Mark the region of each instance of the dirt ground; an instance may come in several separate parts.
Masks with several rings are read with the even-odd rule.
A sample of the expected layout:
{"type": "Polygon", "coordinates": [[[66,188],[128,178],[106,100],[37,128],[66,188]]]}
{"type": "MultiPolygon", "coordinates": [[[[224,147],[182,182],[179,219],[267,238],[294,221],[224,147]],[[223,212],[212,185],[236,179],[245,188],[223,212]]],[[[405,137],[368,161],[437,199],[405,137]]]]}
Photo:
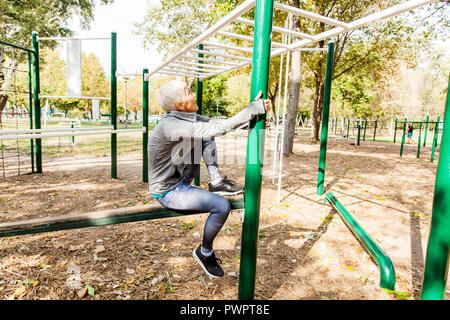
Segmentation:
{"type": "MultiPolygon", "coordinates": [[[[255,299],[296,300],[378,300],[419,299],[430,223],[437,161],[430,163],[430,147],[422,148],[420,160],[415,157],[416,145],[405,145],[404,157],[399,157],[399,144],[363,141],[360,146],[350,145],[349,141],[329,137],[324,191],[331,191],[391,259],[395,267],[396,279],[395,292],[388,293],[379,287],[379,268],[347,228],[336,212],[316,192],[319,145],[309,144],[309,132],[297,132],[294,148],[294,154],[284,159],[280,203],[277,205],[278,175],[273,176],[276,184],[272,184],[273,135],[266,135],[266,155],[263,173],[255,295],[255,299]]],[[[221,259],[225,274],[224,278],[210,280],[192,258],[192,251],[200,242],[207,214],[11,237],[0,239],[0,299],[97,299],[101,300],[154,299],[237,299],[242,220],[240,211],[233,211],[215,241],[216,255],[221,259]]],[[[141,154],[119,156],[118,179],[110,179],[109,157],[92,159],[72,158],[44,159],[43,174],[12,177],[0,180],[0,222],[5,222],[153,203],[142,177],[141,154]]],[[[236,134],[217,138],[221,173],[244,185],[246,138],[236,134]],[[225,158],[221,150],[229,151],[225,158]]],[[[207,170],[201,166],[201,187],[207,188],[207,170]]],[[[445,299],[450,300],[450,292],[448,284],[445,299]]]]}

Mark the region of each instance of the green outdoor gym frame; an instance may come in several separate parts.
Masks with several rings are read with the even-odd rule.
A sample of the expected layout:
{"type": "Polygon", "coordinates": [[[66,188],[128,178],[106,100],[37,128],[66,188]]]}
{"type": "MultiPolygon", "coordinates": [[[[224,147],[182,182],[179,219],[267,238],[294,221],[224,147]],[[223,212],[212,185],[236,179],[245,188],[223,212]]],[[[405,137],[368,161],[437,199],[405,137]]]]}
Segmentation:
{"type": "MultiPolygon", "coordinates": [[[[235,64],[226,70],[219,70],[216,74],[252,63],[252,70],[251,99],[261,90],[263,94],[263,98],[267,96],[268,73],[271,56],[298,49],[318,41],[330,38],[344,32],[353,30],[378,20],[384,19],[399,13],[404,12],[435,1],[431,0],[411,0],[379,13],[358,20],[353,23],[345,23],[319,16],[319,20],[334,24],[335,28],[322,34],[295,42],[288,48],[281,48],[272,54],[271,46],[272,21],[274,8],[286,8],[281,4],[274,4],[274,0],[256,0],[255,13],[253,46],[252,50],[253,54],[251,61],[235,64]]],[[[245,212],[242,228],[242,239],[238,298],[242,300],[249,300],[254,298],[258,234],[261,191],[261,173],[264,150],[264,136],[265,124],[265,116],[260,116],[250,122],[247,146],[247,153],[245,177],[245,203],[242,198],[232,202],[232,209],[244,208],[245,212]]],[[[96,215],[71,217],[78,223],[62,221],[42,222],[36,232],[43,232],[52,230],[61,230],[89,226],[101,225],[175,216],[176,214],[160,207],[152,207],[147,209],[139,208],[135,211],[130,209],[123,211],[106,213],[106,215],[120,215],[113,218],[105,217],[105,213],[96,215]],[[162,210],[163,213],[152,214],[162,210]]],[[[450,211],[448,206],[449,188],[444,188],[449,178],[447,169],[447,175],[437,175],[436,189],[439,190],[439,196],[444,195],[445,201],[433,208],[433,219],[429,245],[442,242],[442,236],[446,239],[447,246],[436,250],[439,260],[435,262],[430,260],[428,267],[428,251],[426,271],[431,269],[431,280],[424,281],[424,292],[429,282],[439,282],[438,289],[432,289],[433,294],[437,292],[437,296],[442,296],[442,283],[446,282],[441,273],[434,277],[434,266],[438,265],[440,270],[448,270],[440,267],[444,265],[448,266],[448,233],[444,232],[442,228],[448,226],[439,224],[439,217],[445,214],[448,222],[450,211]],[[442,259],[442,252],[447,252],[447,259],[442,259]],[[435,238],[435,229],[439,231],[435,238]]],[[[448,150],[446,158],[439,163],[438,173],[448,167],[448,150]]],[[[322,170],[321,188],[323,193],[325,168],[325,152],[321,160],[323,165],[322,170]]],[[[213,76],[214,72],[206,71],[206,65],[203,74],[194,74],[198,79],[213,76]]],[[[239,8],[250,8],[254,1],[246,0],[239,8]]],[[[159,71],[155,70],[144,72],[144,79],[159,71]]],[[[186,51],[174,55],[168,63],[173,62],[186,51]]],[[[198,44],[215,30],[210,29],[205,36],[192,46],[198,44]]],[[[444,154],[444,132],[441,148],[440,157],[444,154]]],[[[449,132],[449,120],[447,120],[444,131],[449,132]]],[[[447,97],[446,116],[450,117],[447,97]]],[[[295,12],[300,15],[310,14],[300,10],[295,12]]],[[[199,55],[197,61],[208,61],[199,55]]],[[[326,148],[326,135],[325,140],[320,146],[326,148]]],[[[327,64],[327,72],[329,80],[331,76],[327,64]]],[[[327,88],[331,91],[331,80],[327,88]]],[[[33,224],[29,224],[26,228],[33,228],[33,224]]],[[[333,56],[329,49],[328,56],[333,56]]],[[[328,120],[328,115],[321,118],[328,120]]],[[[170,75],[170,70],[164,71],[170,75]]],[[[185,72],[184,76],[191,76],[185,72]]],[[[448,142],[445,147],[449,149],[448,142]]],[[[319,15],[309,15],[315,17],[319,15]]],[[[329,46],[334,45],[330,42],[329,46]]]]}
{"type": "MultiPolygon", "coordinates": [[[[28,75],[28,103],[29,113],[30,129],[33,129],[33,92],[32,69],[32,65],[35,60],[35,56],[36,52],[33,50],[3,41],[0,41],[0,45],[5,45],[5,46],[24,51],[27,53],[28,75]]],[[[35,146],[33,140],[30,140],[30,152],[31,172],[25,173],[26,174],[31,174],[36,173],[35,166],[35,161],[34,150],[35,146]]]]}

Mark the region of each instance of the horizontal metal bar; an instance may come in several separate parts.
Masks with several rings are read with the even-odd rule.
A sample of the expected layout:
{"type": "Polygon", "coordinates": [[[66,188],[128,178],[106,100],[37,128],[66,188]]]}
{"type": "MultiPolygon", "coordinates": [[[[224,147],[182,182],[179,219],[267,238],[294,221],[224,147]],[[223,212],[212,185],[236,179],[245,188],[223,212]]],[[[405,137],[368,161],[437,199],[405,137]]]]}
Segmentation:
{"type": "Polygon", "coordinates": [[[181,56],[181,58],[182,58],[195,60],[219,63],[236,66],[237,65],[239,65],[239,63],[230,61],[213,59],[213,58],[200,57],[185,55],[181,56]]]}
{"type": "Polygon", "coordinates": [[[67,128],[55,128],[33,129],[23,129],[13,130],[15,129],[7,130],[0,130],[0,135],[10,134],[29,133],[55,132],[80,131],[104,130],[109,130],[113,129],[113,126],[104,126],[102,127],[89,127],[67,128]]]}
{"type": "Polygon", "coordinates": [[[74,37],[70,37],[66,38],[62,37],[37,37],[37,40],[51,40],[58,41],[77,40],[111,40],[111,38],[109,37],[96,37],[90,38],[82,37],[78,38],[74,37]]]}
{"type": "Polygon", "coordinates": [[[246,57],[230,55],[228,54],[211,51],[205,50],[192,49],[191,52],[197,53],[201,53],[207,55],[217,56],[226,58],[231,59],[239,60],[244,61],[251,61],[251,58],[246,58],[246,57]]]}
{"type": "Polygon", "coordinates": [[[111,98],[107,97],[87,97],[83,96],[79,97],[71,96],[55,96],[39,95],[39,98],[51,98],[58,99],[56,98],[65,99],[88,99],[107,100],[111,100],[111,98]]]}
{"type": "Polygon", "coordinates": [[[349,27],[348,26],[348,24],[337,20],[311,12],[294,7],[284,4],[276,2],[274,4],[274,9],[282,10],[283,11],[292,13],[298,16],[300,16],[308,18],[328,24],[345,28],[349,27]]]}
{"type": "MultiPolygon", "coordinates": [[[[280,27],[274,26],[273,26],[272,30],[274,31],[272,32],[277,32],[286,34],[302,38],[311,40],[315,40],[315,36],[314,36],[300,32],[295,31],[280,27]]],[[[240,17],[235,20],[238,22],[252,26],[256,23],[252,20],[240,17]]]]}
{"type": "Polygon", "coordinates": [[[0,92],[4,91],[5,92],[21,93],[22,94],[30,94],[30,92],[24,91],[14,90],[4,89],[0,89],[0,92]]]}
{"type": "Polygon", "coordinates": [[[202,77],[198,75],[186,73],[174,72],[162,70],[160,70],[156,73],[165,74],[179,76],[187,77],[202,78],[209,75],[207,75],[205,72],[205,76],[202,77]]]}
{"type": "Polygon", "coordinates": [[[74,132],[52,133],[33,134],[11,135],[0,135],[0,140],[12,140],[33,139],[52,138],[56,137],[77,136],[89,135],[106,134],[118,133],[137,132],[145,132],[146,128],[140,128],[136,129],[131,129],[103,130],[74,132]]]}
{"type": "Polygon", "coordinates": [[[203,44],[209,47],[209,46],[214,47],[218,47],[225,48],[231,50],[241,51],[249,53],[251,53],[253,52],[253,48],[247,47],[242,47],[236,46],[220,43],[209,41],[203,41],[203,44]]]}
{"type": "Polygon", "coordinates": [[[130,76],[134,76],[138,77],[143,75],[139,73],[116,73],[116,76],[120,76],[124,77],[128,76],[132,77],[130,76]]]}
{"type": "Polygon", "coordinates": [[[172,66],[180,64],[181,65],[186,65],[199,66],[203,67],[207,70],[208,69],[214,69],[225,70],[226,68],[222,66],[213,65],[209,64],[194,62],[178,60],[174,60],[176,61],[170,65],[172,66]]]}
{"type": "Polygon", "coordinates": [[[120,133],[137,132],[146,132],[146,128],[144,127],[140,127],[142,128],[126,129],[117,129],[110,131],[113,133],[120,133]]]}
{"type": "Polygon", "coordinates": [[[33,53],[35,52],[31,49],[26,48],[16,45],[3,41],[0,41],[0,45],[1,44],[12,47],[18,49],[19,49],[33,53]]]}
{"type": "MultiPolygon", "coordinates": [[[[93,212],[63,215],[63,216],[39,218],[12,222],[8,222],[0,224],[0,237],[6,237],[47,232],[73,229],[109,225],[123,223],[174,217],[184,216],[188,214],[201,214],[199,213],[182,213],[173,211],[165,208],[158,204],[146,205],[105,210],[93,212]]],[[[232,210],[244,209],[244,198],[238,198],[236,199],[228,199],[232,210]]]]}
{"type": "MultiPolygon", "coordinates": [[[[218,34],[217,35],[225,36],[231,38],[243,40],[251,42],[255,41],[254,40],[253,36],[250,36],[233,33],[224,31],[220,31],[216,33],[218,34]]],[[[272,46],[279,47],[287,48],[288,46],[285,44],[280,43],[273,41],[271,42],[272,46]]]]}
{"type": "Polygon", "coordinates": [[[166,68],[175,68],[174,72],[175,71],[179,70],[180,71],[186,71],[188,72],[190,71],[201,72],[201,70],[203,75],[209,71],[218,71],[207,68],[203,68],[199,66],[197,67],[191,67],[176,63],[173,63],[168,66],[162,69],[162,70],[166,70],[166,68]]]}

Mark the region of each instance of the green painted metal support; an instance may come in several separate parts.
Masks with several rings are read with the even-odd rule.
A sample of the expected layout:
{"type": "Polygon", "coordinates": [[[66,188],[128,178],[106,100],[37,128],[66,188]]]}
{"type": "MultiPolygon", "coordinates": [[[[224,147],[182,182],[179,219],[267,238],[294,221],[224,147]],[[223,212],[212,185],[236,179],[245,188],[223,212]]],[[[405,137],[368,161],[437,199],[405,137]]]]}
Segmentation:
{"type": "Polygon", "coordinates": [[[364,124],[363,139],[364,142],[365,140],[366,135],[367,123],[367,119],[366,117],[364,124]]]}
{"type": "MultiPolygon", "coordinates": [[[[250,300],[254,298],[255,280],[257,256],[257,246],[259,222],[262,175],[262,166],[264,154],[265,128],[266,115],[262,115],[252,119],[249,123],[249,127],[245,176],[245,210],[244,219],[242,227],[241,252],[238,295],[238,300],[250,300]]],[[[253,51],[251,85],[250,96],[253,100],[261,90],[262,91],[264,100],[267,96],[267,92],[269,76],[270,56],[273,12],[274,0],[257,0],[255,8],[255,17],[253,51]]]]}
{"type": "Polygon", "coordinates": [[[439,158],[437,168],[432,213],[432,217],[427,249],[421,298],[423,300],[443,300],[445,291],[449,268],[450,240],[450,161],[450,92],[447,88],[447,93],[446,104],[444,114],[444,121],[439,158]]]}
{"type": "Polygon", "coordinates": [[[404,124],[402,138],[400,150],[400,156],[404,155],[403,154],[403,151],[405,139],[406,129],[407,124],[407,120],[405,117],[404,124]]]}
{"type": "Polygon", "coordinates": [[[438,136],[439,132],[439,128],[440,116],[438,116],[437,121],[435,127],[435,131],[433,140],[432,145],[431,159],[429,160],[432,162],[434,162],[435,149],[437,145],[438,136]]]}
{"type": "Polygon", "coordinates": [[[335,45],[333,41],[328,43],[327,61],[326,66],[325,83],[322,118],[321,137],[318,174],[317,191],[318,196],[323,194],[324,184],[325,171],[326,157],[327,143],[328,129],[329,113],[330,105],[331,89],[333,66],[334,49],[335,45]]]}
{"type": "Polygon", "coordinates": [[[429,119],[429,115],[427,115],[426,124],[424,136],[423,147],[427,146],[426,145],[427,135],[428,129],[429,119]]]}
{"type": "MultiPolygon", "coordinates": [[[[37,38],[38,34],[37,32],[32,32],[33,57],[34,91],[33,93],[34,105],[34,129],[41,129],[40,96],[39,98],[40,92],[39,63],[39,47],[37,38]]],[[[42,146],[41,139],[35,139],[35,149],[36,169],[36,173],[42,173],[42,146]]]]}
{"type": "Polygon", "coordinates": [[[396,143],[396,136],[397,130],[398,118],[396,115],[395,123],[394,136],[393,143],[396,143]]]}
{"type": "Polygon", "coordinates": [[[148,74],[148,69],[143,69],[143,123],[143,127],[146,129],[143,133],[143,162],[142,166],[143,182],[148,183],[148,143],[149,127],[148,123],[149,115],[149,83],[145,76],[148,74]]]}
{"type": "MultiPolygon", "coordinates": [[[[71,141],[73,145],[75,143],[75,139],[74,136],[71,136],[71,141]]],[[[71,120],[70,122],[70,125],[72,129],[74,128],[74,124],[71,120]]]]}
{"type": "Polygon", "coordinates": [[[343,221],[350,230],[371,256],[378,264],[380,272],[380,287],[391,290],[394,290],[396,281],[395,276],[395,272],[393,264],[391,260],[375,242],[370,237],[332,193],[328,192],[326,198],[330,204],[334,207],[343,221]]]}
{"type": "Polygon", "coordinates": [[[417,154],[417,158],[420,158],[420,153],[421,139],[421,135],[422,123],[420,123],[419,126],[419,132],[418,143],[417,154]]]}
{"type": "MultiPolygon", "coordinates": [[[[197,79],[196,101],[198,107],[197,114],[202,115],[202,110],[203,90],[203,83],[202,79],[197,79]]],[[[200,183],[200,172],[201,168],[199,168],[194,178],[194,185],[199,187],[200,183]]],[[[198,57],[203,59],[204,55],[204,54],[199,52],[198,57]]],[[[199,44],[198,47],[199,50],[203,50],[203,44],[199,44]]],[[[202,64],[204,60],[199,60],[198,63],[202,64]]]]}
{"type": "MultiPolygon", "coordinates": [[[[111,103],[110,108],[111,120],[111,124],[114,130],[117,130],[117,80],[116,76],[117,64],[117,36],[115,32],[112,32],[111,35],[111,103]]],[[[117,179],[117,133],[111,133],[111,179],[117,179]]]]}
{"type": "Polygon", "coordinates": [[[349,119],[348,119],[347,134],[347,140],[349,137],[349,132],[351,120],[349,119]]]}
{"type": "Polygon", "coordinates": [[[376,136],[377,124],[378,118],[376,118],[374,124],[374,132],[373,141],[375,141],[376,136]]]}
{"type": "MultiPolygon", "coordinates": [[[[21,221],[4,223],[0,224],[0,237],[6,237],[47,232],[66,230],[79,228],[103,226],[107,225],[148,220],[184,216],[188,214],[173,211],[163,207],[157,203],[152,205],[145,205],[133,207],[128,207],[85,213],[64,215],[57,217],[50,217],[21,221]]],[[[244,209],[244,198],[230,199],[231,210],[244,209]]],[[[187,213],[190,214],[198,214],[196,213],[187,213]]]]}
{"type": "Polygon", "coordinates": [[[355,145],[359,146],[360,144],[360,138],[361,126],[358,122],[357,129],[357,144],[355,145]]]}
{"type": "MultiPolygon", "coordinates": [[[[28,59],[28,87],[29,109],[30,129],[33,129],[33,98],[32,77],[32,54],[29,50],[27,53],[28,59]]],[[[30,146],[31,168],[31,172],[34,173],[35,171],[35,163],[34,144],[34,140],[30,138],[30,146]]]]}

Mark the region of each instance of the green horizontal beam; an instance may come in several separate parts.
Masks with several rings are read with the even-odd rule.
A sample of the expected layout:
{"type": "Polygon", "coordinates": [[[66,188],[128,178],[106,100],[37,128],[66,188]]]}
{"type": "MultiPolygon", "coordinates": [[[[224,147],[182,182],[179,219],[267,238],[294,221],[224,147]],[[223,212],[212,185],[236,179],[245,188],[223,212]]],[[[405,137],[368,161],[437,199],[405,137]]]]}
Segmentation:
{"type": "Polygon", "coordinates": [[[390,259],[370,237],[334,196],[332,193],[328,192],[325,197],[328,201],[336,210],[339,214],[341,218],[350,230],[364,247],[375,261],[377,262],[380,270],[380,287],[391,290],[394,290],[396,280],[395,279],[395,274],[394,267],[390,259]]]}
{"type": "MultiPolygon", "coordinates": [[[[183,216],[194,214],[199,214],[203,212],[181,213],[167,209],[157,204],[147,205],[121,208],[85,213],[64,215],[66,216],[50,217],[12,222],[0,224],[0,237],[5,237],[56,231],[80,228],[101,226],[131,222],[183,216]]],[[[244,198],[238,199],[229,199],[231,206],[231,210],[244,209],[244,198]]]]}
{"type": "Polygon", "coordinates": [[[3,41],[0,40],[0,44],[1,44],[15,48],[19,49],[32,53],[36,52],[32,50],[27,48],[23,47],[13,44],[3,41]]]}

